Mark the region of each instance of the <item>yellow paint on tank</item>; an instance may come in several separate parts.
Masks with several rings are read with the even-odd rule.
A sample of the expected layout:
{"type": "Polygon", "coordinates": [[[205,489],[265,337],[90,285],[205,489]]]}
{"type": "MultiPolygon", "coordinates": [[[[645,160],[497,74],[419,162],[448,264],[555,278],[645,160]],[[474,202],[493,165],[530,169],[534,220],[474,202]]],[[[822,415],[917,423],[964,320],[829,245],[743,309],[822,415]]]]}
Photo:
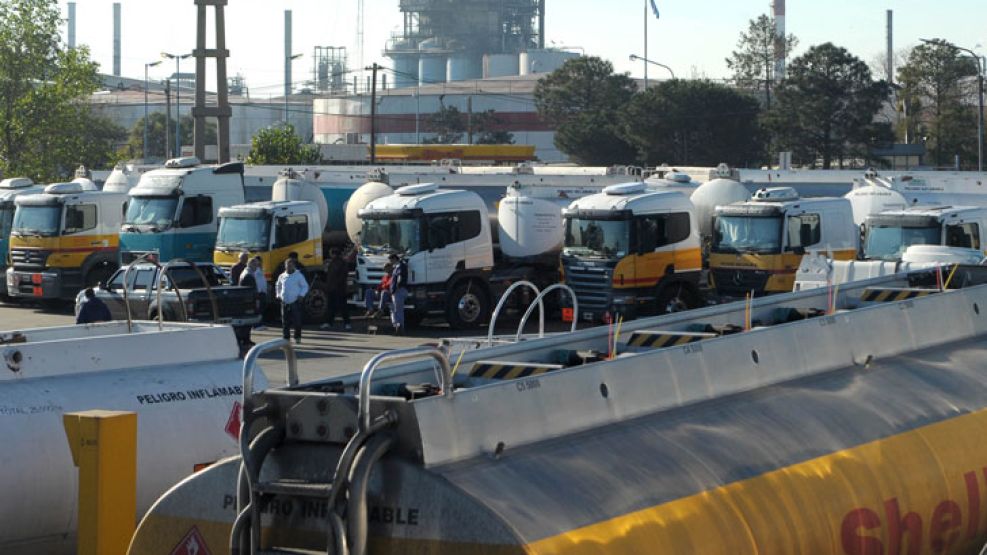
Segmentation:
{"type": "Polygon", "coordinates": [[[641,254],[630,254],[622,258],[617,264],[614,270],[612,283],[613,289],[623,289],[653,286],[666,275],[666,270],[670,265],[675,268],[676,273],[702,270],[701,252],[700,248],[685,248],[676,250],[652,252],[641,254]]]}
{"type": "MultiPolygon", "coordinates": [[[[746,253],[710,253],[709,258],[709,265],[711,270],[724,269],[744,271],[748,270],[769,271],[774,273],[768,278],[764,293],[791,292],[794,286],[795,274],[801,263],[803,255],[792,253],[768,254],[746,253]]],[[[856,256],[856,250],[852,249],[833,251],[833,258],[837,260],[853,260],[856,256]]]]}
{"type": "Polygon", "coordinates": [[[724,554],[836,553],[846,555],[943,554],[976,552],[987,539],[987,445],[971,440],[987,433],[987,411],[979,411],[780,469],[751,478],[557,535],[528,545],[529,553],[544,555],[574,555],[606,553],[683,553],[724,554]]]}
{"type": "Polygon", "coordinates": [[[89,256],[98,251],[117,251],[119,247],[119,236],[115,234],[95,234],[91,235],[71,235],[52,237],[11,236],[10,249],[34,249],[52,251],[47,260],[46,267],[53,268],[79,268],[89,256]]]}

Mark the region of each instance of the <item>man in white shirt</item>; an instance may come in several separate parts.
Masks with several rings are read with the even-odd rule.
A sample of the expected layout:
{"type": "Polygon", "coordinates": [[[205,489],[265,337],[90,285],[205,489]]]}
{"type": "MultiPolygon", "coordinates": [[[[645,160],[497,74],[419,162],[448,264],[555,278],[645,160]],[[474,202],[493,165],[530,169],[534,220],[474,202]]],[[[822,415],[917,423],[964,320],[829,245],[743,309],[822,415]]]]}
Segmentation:
{"type": "Polygon", "coordinates": [[[308,284],[301,272],[297,270],[293,261],[290,259],[286,261],[285,272],[278,277],[275,288],[276,298],[282,302],[282,314],[283,336],[287,341],[290,337],[290,330],[294,328],[295,343],[300,345],[301,339],[302,317],[302,303],[309,290],[308,284]]]}

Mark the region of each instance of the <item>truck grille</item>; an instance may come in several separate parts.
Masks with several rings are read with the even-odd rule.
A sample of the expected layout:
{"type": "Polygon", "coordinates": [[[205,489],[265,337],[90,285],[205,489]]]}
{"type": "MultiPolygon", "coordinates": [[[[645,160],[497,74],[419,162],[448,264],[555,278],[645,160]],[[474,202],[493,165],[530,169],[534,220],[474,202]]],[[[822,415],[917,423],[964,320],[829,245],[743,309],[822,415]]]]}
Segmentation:
{"type": "Polygon", "coordinates": [[[364,267],[365,269],[365,281],[361,281],[359,284],[361,288],[372,287],[377,287],[380,283],[385,273],[383,266],[374,266],[368,265],[364,267]]]}
{"type": "Polygon", "coordinates": [[[756,270],[729,268],[722,269],[712,269],[711,274],[718,294],[731,297],[743,297],[752,291],[757,295],[763,294],[767,281],[770,276],[769,272],[756,270]]]}
{"type": "Polygon", "coordinates": [[[565,267],[565,281],[575,292],[578,300],[580,312],[587,311],[598,312],[608,308],[611,301],[611,281],[612,277],[611,270],[605,268],[583,267],[565,267]]]}
{"type": "Polygon", "coordinates": [[[28,269],[32,268],[43,269],[47,259],[52,251],[33,249],[13,249],[9,252],[12,264],[15,269],[28,269]]]}

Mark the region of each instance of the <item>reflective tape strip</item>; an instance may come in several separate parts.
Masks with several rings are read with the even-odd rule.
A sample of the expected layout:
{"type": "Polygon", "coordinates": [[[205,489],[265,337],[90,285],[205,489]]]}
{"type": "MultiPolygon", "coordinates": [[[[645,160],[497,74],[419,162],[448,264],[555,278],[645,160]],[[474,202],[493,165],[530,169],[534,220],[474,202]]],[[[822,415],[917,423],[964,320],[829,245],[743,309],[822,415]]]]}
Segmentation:
{"type": "Polygon", "coordinates": [[[928,289],[866,289],[862,295],[861,300],[867,302],[890,302],[899,301],[926,296],[937,291],[928,289]]]}
{"type": "Polygon", "coordinates": [[[628,342],[628,346],[639,347],[643,347],[660,348],[683,345],[690,343],[699,341],[713,337],[717,334],[701,333],[669,332],[647,331],[633,332],[628,342]]]}
{"type": "Polygon", "coordinates": [[[516,364],[495,362],[477,362],[473,366],[469,374],[472,377],[502,380],[509,380],[543,374],[547,372],[561,368],[561,365],[539,365],[520,363],[516,364]]]}

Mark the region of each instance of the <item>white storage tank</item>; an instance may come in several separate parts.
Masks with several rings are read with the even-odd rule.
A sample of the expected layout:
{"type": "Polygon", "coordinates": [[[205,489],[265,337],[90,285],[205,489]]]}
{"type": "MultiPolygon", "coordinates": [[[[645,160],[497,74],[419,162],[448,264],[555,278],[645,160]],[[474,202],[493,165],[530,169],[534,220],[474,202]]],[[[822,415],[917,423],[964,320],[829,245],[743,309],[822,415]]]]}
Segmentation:
{"type": "Polygon", "coordinates": [[[520,62],[519,55],[515,54],[487,54],[483,56],[483,79],[492,78],[514,76],[519,75],[520,67],[520,62]]]}
{"type": "Polygon", "coordinates": [[[901,193],[883,185],[873,183],[856,187],[844,196],[851,204],[854,222],[858,226],[865,223],[867,216],[887,210],[900,210],[909,206],[908,199],[901,193]]]}
{"type": "Polygon", "coordinates": [[[354,191],[347,203],[345,209],[345,222],[347,234],[353,243],[359,243],[359,234],[362,229],[362,220],[358,217],[359,211],[376,199],[390,195],[395,191],[388,185],[381,182],[372,181],[364,184],[354,191]]]}
{"type": "Polygon", "coordinates": [[[281,175],[272,187],[272,201],[306,201],[314,203],[318,209],[323,227],[328,223],[329,211],[327,200],[320,187],[310,182],[296,178],[296,174],[281,175]]]}
{"type": "Polygon", "coordinates": [[[559,50],[531,50],[519,54],[520,75],[549,73],[561,67],[567,60],[580,57],[578,53],[559,50]]]}
{"type": "Polygon", "coordinates": [[[749,200],[751,195],[747,188],[737,181],[723,178],[716,178],[705,183],[697,188],[692,194],[690,198],[695,207],[700,233],[704,237],[710,237],[712,233],[712,222],[716,206],[722,206],[749,200]]]}
{"type": "Polygon", "coordinates": [[[434,39],[428,39],[421,42],[419,46],[418,75],[420,85],[425,85],[445,82],[447,69],[446,64],[447,53],[439,47],[439,43],[434,39]]]}
{"type": "Polygon", "coordinates": [[[563,231],[562,206],[556,201],[523,196],[509,196],[500,201],[498,209],[499,240],[502,253],[507,257],[520,259],[534,257],[561,250],[564,236],[563,231]]]}

